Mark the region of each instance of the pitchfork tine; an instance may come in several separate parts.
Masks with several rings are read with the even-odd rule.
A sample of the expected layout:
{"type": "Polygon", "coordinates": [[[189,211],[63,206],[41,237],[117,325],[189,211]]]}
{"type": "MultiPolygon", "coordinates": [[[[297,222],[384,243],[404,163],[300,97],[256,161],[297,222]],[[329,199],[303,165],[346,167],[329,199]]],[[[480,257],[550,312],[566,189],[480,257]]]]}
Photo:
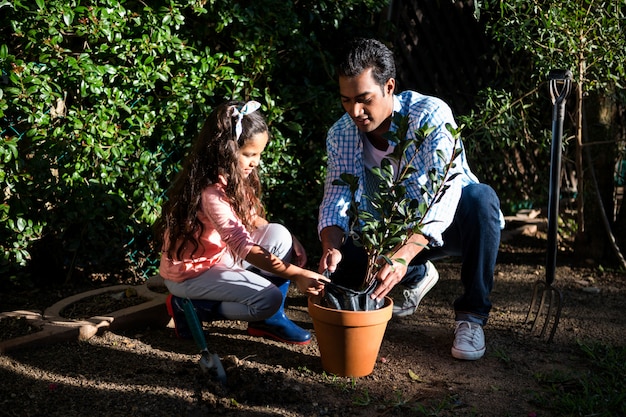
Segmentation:
{"type": "MultiPolygon", "coordinates": [[[[556,310],[554,313],[554,320],[550,334],[547,340],[549,342],[551,342],[553,338],[559,323],[560,319],[562,304],[562,295],[561,291],[554,287],[550,286],[550,303],[548,308],[547,317],[552,317],[552,311],[554,307],[556,310]]],[[[547,319],[540,335],[541,338],[543,338],[549,322],[547,319]]]]}
{"type": "Polygon", "coordinates": [[[560,320],[562,305],[562,294],[560,290],[543,281],[537,281],[534,286],[533,295],[529,309],[524,324],[532,323],[530,331],[533,335],[538,327],[541,317],[546,317],[540,332],[539,337],[543,339],[551,322],[552,322],[552,327],[547,341],[548,343],[552,341],[560,320]],[[548,312],[543,314],[546,307],[548,312]],[[550,317],[554,317],[553,321],[550,317]]]}

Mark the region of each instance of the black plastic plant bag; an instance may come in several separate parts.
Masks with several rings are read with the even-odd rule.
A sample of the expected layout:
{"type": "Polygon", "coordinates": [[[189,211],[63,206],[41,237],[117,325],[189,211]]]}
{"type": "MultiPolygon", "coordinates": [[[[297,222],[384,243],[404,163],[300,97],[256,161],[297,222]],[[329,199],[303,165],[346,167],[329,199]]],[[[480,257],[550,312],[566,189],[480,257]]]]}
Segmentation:
{"type": "Polygon", "coordinates": [[[374,281],[364,290],[359,291],[333,283],[326,283],[323,297],[320,304],[325,307],[341,310],[354,311],[370,311],[379,309],[384,305],[384,300],[379,301],[370,297],[379,282],[374,281]]]}

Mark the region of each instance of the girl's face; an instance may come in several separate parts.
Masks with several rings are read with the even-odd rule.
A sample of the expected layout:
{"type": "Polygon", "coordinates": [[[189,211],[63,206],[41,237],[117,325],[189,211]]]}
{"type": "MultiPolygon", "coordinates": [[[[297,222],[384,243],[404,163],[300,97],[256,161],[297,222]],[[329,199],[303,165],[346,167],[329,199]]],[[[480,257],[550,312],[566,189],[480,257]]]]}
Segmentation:
{"type": "Polygon", "coordinates": [[[266,146],[269,138],[267,132],[263,132],[254,135],[246,141],[246,143],[239,149],[238,156],[238,166],[244,177],[248,177],[253,170],[259,165],[262,153],[266,146]]]}

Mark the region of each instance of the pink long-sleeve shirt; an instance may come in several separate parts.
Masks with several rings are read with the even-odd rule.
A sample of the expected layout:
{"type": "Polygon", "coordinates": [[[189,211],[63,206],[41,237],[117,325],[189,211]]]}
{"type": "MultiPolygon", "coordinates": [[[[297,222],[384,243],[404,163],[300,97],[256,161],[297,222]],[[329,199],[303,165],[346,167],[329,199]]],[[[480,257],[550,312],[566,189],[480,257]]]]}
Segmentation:
{"type": "Polygon", "coordinates": [[[245,259],[251,249],[255,244],[246,228],[234,212],[225,193],[223,183],[209,185],[203,190],[202,195],[201,206],[198,212],[198,218],[204,226],[204,230],[199,240],[200,246],[192,257],[190,248],[183,253],[182,260],[174,260],[168,258],[166,251],[162,253],[160,263],[160,275],[165,279],[177,282],[181,282],[196,277],[220,261],[223,254],[229,249],[240,259],[245,259]]]}

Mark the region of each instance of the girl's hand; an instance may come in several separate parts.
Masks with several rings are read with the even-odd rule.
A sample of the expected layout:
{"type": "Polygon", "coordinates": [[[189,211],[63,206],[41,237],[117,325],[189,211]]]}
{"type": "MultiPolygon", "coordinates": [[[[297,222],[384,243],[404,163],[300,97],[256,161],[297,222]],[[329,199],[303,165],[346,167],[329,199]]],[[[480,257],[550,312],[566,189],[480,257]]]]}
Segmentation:
{"type": "Polygon", "coordinates": [[[307,270],[303,270],[303,274],[299,275],[295,280],[295,283],[299,291],[304,294],[311,295],[319,295],[323,291],[324,287],[324,282],[330,282],[330,280],[322,275],[316,273],[312,271],[307,270]]]}
{"type": "Polygon", "coordinates": [[[306,252],[303,246],[295,236],[292,236],[293,243],[292,244],[292,256],[291,263],[299,267],[304,268],[306,265],[308,260],[307,257],[306,252]]]}

